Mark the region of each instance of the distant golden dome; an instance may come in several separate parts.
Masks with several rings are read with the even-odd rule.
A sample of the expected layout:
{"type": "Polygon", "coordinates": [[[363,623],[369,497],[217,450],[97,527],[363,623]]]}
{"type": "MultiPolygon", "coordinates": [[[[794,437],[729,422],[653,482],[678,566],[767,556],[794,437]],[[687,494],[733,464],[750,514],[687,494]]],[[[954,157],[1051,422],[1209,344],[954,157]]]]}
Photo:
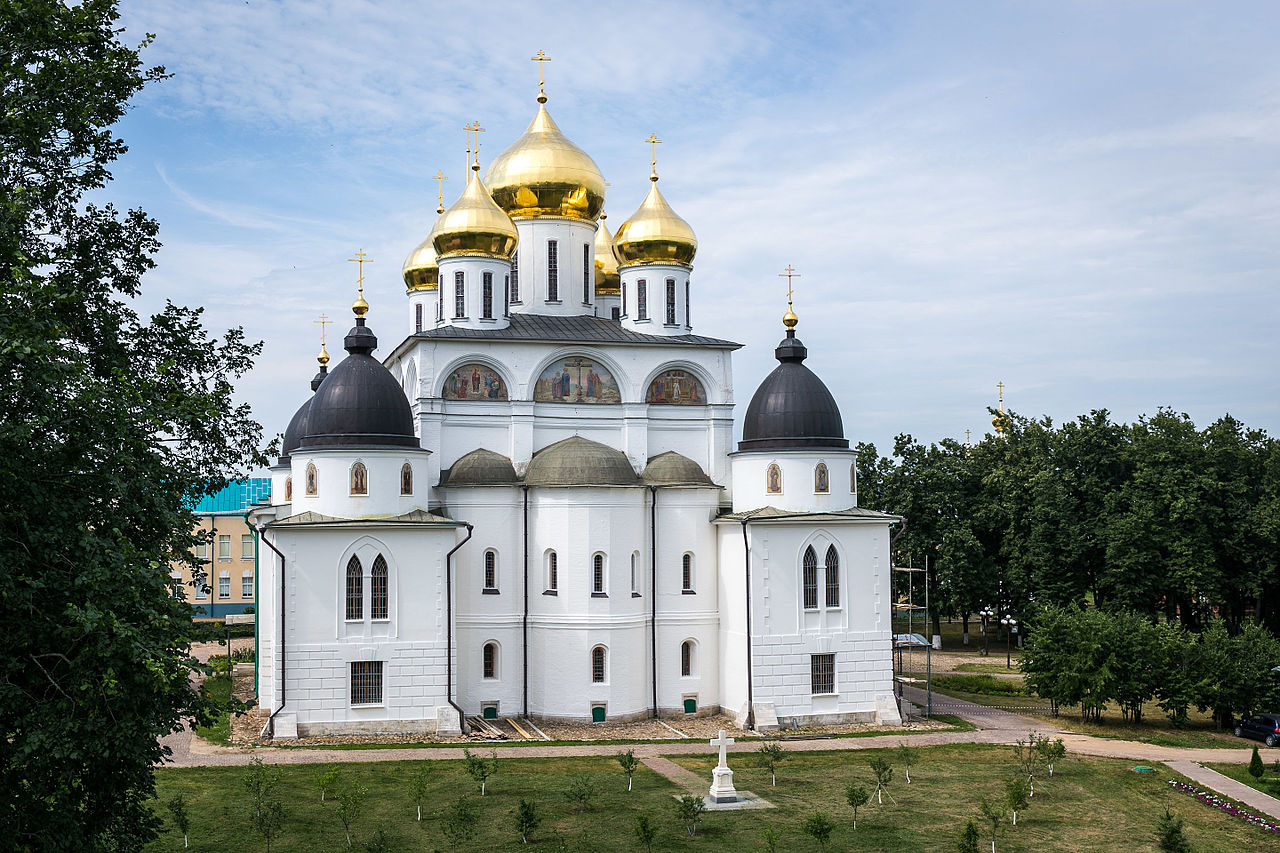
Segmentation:
{"type": "Polygon", "coordinates": [[[473,171],[464,192],[438,219],[431,238],[438,260],[454,255],[479,255],[510,260],[515,250],[518,238],[514,223],[495,203],[477,172],[473,171]]]}
{"type": "Polygon", "coordinates": [[[592,158],[564,136],[547,112],[542,104],[525,133],[493,161],[487,171],[485,179],[495,202],[513,218],[548,216],[572,218],[595,222],[604,203],[605,187],[603,176],[592,158]]]}
{"type": "Polygon", "coordinates": [[[614,241],[615,250],[620,266],[644,264],[672,264],[690,267],[697,248],[696,236],[689,224],[674,212],[658,189],[656,176],[652,176],[650,191],[636,212],[619,228],[614,241]]]}
{"type": "Polygon", "coordinates": [[[402,276],[408,291],[433,291],[437,289],[439,273],[435,249],[433,244],[434,230],[410,252],[403,265],[402,276]]]}
{"type": "Polygon", "coordinates": [[[617,258],[614,251],[614,240],[605,222],[606,216],[602,212],[594,244],[595,288],[596,295],[620,295],[620,278],[617,258]]]}

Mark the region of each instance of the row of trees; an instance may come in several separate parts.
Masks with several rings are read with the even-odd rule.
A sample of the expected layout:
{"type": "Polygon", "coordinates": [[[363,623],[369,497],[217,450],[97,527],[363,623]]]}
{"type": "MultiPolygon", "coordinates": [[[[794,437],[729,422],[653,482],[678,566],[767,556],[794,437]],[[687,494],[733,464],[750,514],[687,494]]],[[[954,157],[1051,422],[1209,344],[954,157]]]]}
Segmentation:
{"type": "Polygon", "coordinates": [[[988,604],[1021,617],[1030,614],[1032,603],[1065,606],[1089,600],[1105,608],[1171,618],[1197,631],[1216,613],[1234,630],[1248,618],[1280,631],[1280,442],[1228,415],[1199,430],[1187,416],[1165,409],[1131,424],[1115,423],[1104,409],[1060,425],[1011,414],[1002,416],[1003,436],[989,435],[971,446],[948,439],[926,446],[907,435],[897,437],[891,458],[881,457],[873,444],[859,444],[858,463],[860,505],[902,515],[909,521],[893,554],[898,563],[928,564],[937,613],[966,619],[988,604]]]}

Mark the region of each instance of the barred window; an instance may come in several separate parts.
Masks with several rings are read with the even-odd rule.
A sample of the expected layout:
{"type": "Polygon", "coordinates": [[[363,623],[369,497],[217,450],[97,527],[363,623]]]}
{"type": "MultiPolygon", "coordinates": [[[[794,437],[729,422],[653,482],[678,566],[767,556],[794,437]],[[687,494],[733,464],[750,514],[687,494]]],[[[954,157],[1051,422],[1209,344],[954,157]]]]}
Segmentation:
{"type": "Polygon", "coordinates": [[[497,648],[496,643],[489,642],[483,646],[482,659],[482,674],[484,678],[489,679],[496,678],[496,668],[497,648]]]}
{"type": "Polygon", "coordinates": [[[682,591],[688,592],[693,591],[692,556],[690,553],[685,553],[682,558],[682,591]]]}
{"type": "Polygon", "coordinates": [[[592,590],[594,594],[602,594],[605,592],[604,585],[605,581],[604,564],[604,556],[600,554],[593,555],[593,583],[592,590]]]}
{"type": "Polygon", "coordinates": [[[555,302],[559,300],[558,293],[558,245],[556,240],[548,240],[547,245],[547,301],[555,302]]]}
{"type": "Polygon", "coordinates": [[[553,592],[557,591],[558,587],[558,565],[557,554],[553,551],[549,551],[547,555],[547,590],[553,592]]]}
{"type": "Polygon", "coordinates": [[[482,273],[482,318],[487,319],[493,319],[493,278],[491,272],[486,271],[482,273]]]}
{"type": "Polygon", "coordinates": [[[385,620],[389,618],[388,583],[388,568],[384,557],[380,553],[375,559],[371,569],[371,598],[370,617],[375,620],[385,620]]]}
{"type": "Polygon", "coordinates": [[[630,560],[630,583],[633,596],[639,596],[637,567],[638,559],[638,554],[632,553],[630,560]]]}
{"type": "Polygon", "coordinates": [[[681,646],[681,675],[684,677],[690,677],[692,668],[693,645],[691,641],[684,641],[681,646]]]}
{"type": "Polygon", "coordinates": [[[465,303],[465,284],[464,273],[458,270],[455,274],[455,295],[454,318],[463,318],[466,316],[465,303]]]}
{"type": "Polygon", "coordinates": [[[346,570],[346,600],[345,617],[347,621],[359,620],[363,618],[363,570],[362,565],[357,556],[353,555],[348,562],[346,570]]]}
{"type": "Polygon", "coordinates": [[[840,607],[840,601],[839,556],[833,544],[827,548],[825,559],[825,580],[826,584],[825,605],[829,608],[840,607]]]}
{"type": "Polygon", "coordinates": [[[686,279],[684,290],[685,316],[685,326],[691,326],[690,301],[690,288],[689,281],[686,279]]]}
{"type": "Polygon", "coordinates": [[[520,303],[518,255],[518,252],[512,256],[512,268],[509,281],[510,302],[515,303],[520,303]]]}
{"type": "Polygon", "coordinates": [[[666,325],[676,325],[676,284],[675,279],[670,278],[666,280],[665,295],[666,293],[666,325]]]}
{"type": "Polygon", "coordinates": [[[803,605],[806,610],[818,608],[817,585],[817,564],[816,553],[810,545],[805,551],[803,557],[803,605]]]}
{"type": "Polygon", "coordinates": [[[816,695],[821,694],[835,694],[834,660],[835,654],[812,654],[811,659],[811,693],[816,695]]]}
{"type": "Polygon", "coordinates": [[[637,280],[637,320],[647,320],[647,282],[644,278],[637,280]]]}
{"type": "Polygon", "coordinates": [[[423,331],[423,306],[420,302],[415,304],[415,332],[419,333],[423,331]]]}
{"type": "Polygon", "coordinates": [[[600,645],[592,649],[591,654],[592,683],[604,683],[606,678],[606,649],[600,645]]]}
{"type": "Polygon", "coordinates": [[[253,598],[254,588],[254,577],[252,572],[246,572],[242,574],[242,585],[241,596],[244,600],[253,598]]]}
{"type": "Polygon", "coordinates": [[[383,700],[383,661],[358,661],[351,663],[351,705],[381,704],[383,700]]]}
{"type": "Polygon", "coordinates": [[[218,584],[218,595],[219,599],[230,599],[230,578],[228,572],[222,572],[219,577],[218,584]]]}
{"type": "Polygon", "coordinates": [[[583,249],[583,304],[590,304],[592,295],[591,280],[592,263],[591,244],[584,244],[583,249]]]}
{"type": "Polygon", "coordinates": [[[489,590],[493,590],[497,588],[496,577],[496,552],[492,550],[485,550],[483,560],[484,565],[483,572],[483,577],[484,589],[489,590]]]}
{"type": "Polygon", "coordinates": [[[628,317],[627,306],[627,294],[626,283],[623,281],[620,288],[621,292],[620,310],[620,317],[628,317]]]}

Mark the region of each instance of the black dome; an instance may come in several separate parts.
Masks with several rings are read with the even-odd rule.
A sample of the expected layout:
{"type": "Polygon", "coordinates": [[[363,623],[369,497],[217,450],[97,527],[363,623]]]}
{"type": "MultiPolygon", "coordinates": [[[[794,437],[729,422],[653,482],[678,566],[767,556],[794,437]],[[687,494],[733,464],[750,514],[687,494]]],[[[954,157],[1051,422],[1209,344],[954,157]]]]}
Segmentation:
{"type": "Polygon", "coordinates": [[[803,364],[808,351],[789,328],[786,337],[774,351],[780,365],[760,384],[749,404],[744,421],[743,437],[738,446],[740,451],[751,450],[805,448],[848,448],[849,442],[844,438],[841,415],[835,400],[823,382],[803,364]]]}
{"type": "Polygon", "coordinates": [[[365,326],[363,317],[359,317],[344,341],[348,355],[321,383],[310,404],[306,425],[306,436],[301,441],[301,447],[356,446],[418,447],[418,440],[414,435],[411,409],[405,394],[392,374],[369,354],[377,347],[377,340],[372,331],[365,326]]]}
{"type": "MultiPolygon", "coordinates": [[[[278,460],[278,465],[285,465],[289,463],[292,452],[298,448],[303,438],[307,435],[309,410],[313,398],[308,398],[299,408],[292,417],[284,433],[281,454],[278,460]]],[[[322,363],[318,372],[311,382],[311,389],[314,393],[326,377],[327,373],[327,365],[322,363]]],[[[329,357],[325,355],[324,359],[326,363],[329,357]]]]}

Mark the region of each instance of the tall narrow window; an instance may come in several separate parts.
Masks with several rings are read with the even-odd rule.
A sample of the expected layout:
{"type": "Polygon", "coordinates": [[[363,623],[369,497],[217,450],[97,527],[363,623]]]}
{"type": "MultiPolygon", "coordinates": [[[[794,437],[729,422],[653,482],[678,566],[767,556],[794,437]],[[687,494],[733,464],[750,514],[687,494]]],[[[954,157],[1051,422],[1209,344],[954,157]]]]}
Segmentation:
{"type": "Polygon", "coordinates": [[[547,302],[559,302],[558,289],[558,246],[556,240],[548,240],[547,245],[547,302]]]}
{"type": "Polygon", "coordinates": [[[455,274],[455,295],[454,318],[463,318],[466,316],[465,295],[465,280],[463,271],[457,271],[455,274]]]}
{"type": "Polygon", "coordinates": [[[345,617],[347,621],[361,620],[363,616],[363,569],[358,557],[353,555],[348,562],[346,570],[346,600],[345,617]]]}
{"type": "Polygon", "coordinates": [[[604,556],[600,554],[593,555],[593,579],[592,590],[593,594],[599,595],[604,594],[605,575],[604,568],[604,556]]]}
{"type": "Polygon", "coordinates": [[[584,244],[583,249],[583,304],[588,306],[591,302],[592,293],[591,284],[592,258],[590,244],[584,244]]]}
{"type": "Polygon", "coordinates": [[[547,591],[553,593],[558,590],[558,561],[556,551],[549,551],[547,555],[547,591]]]}
{"type": "Polygon", "coordinates": [[[637,290],[637,320],[647,320],[647,281],[644,279],[639,279],[636,284],[637,290]]]}
{"type": "Polygon", "coordinates": [[[510,290],[510,301],[513,303],[520,303],[519,276],[518,252],[512,256],[512,267],[509,284],[510,290]]]}
{"type": "Polygon", "coordinates": [[[351,705],[379,704],[383,701],[382,697],[383,665],[382,661],[357,661],[351,663],[351,705]]]}
{"type": "Polygon", "coordinates": [[[229,572],[224,571],[220,573],[218,581],[218,595],[219,599],[230,599],[230,577],[229,572]]]}
{"type": "Polygon", "coordinates": [[[413,473],[411,464],[406,462],[402,465],[401,472],[401,495],[413,495],[413,473]]]}
{"type": "Polygon", "coordinates": [[[690,301],[690,288],[689,281],[686,279],[684,289],[685,319],[685,324],[687,327],[691,327],[690,301]]]}
{"type": "Polygon", "coordinates": [[[829,493],[829,473],[826,464],[819,462],[815,468],[815,492],[821,494],[825,494],[829,493]]]}
{"type": "Polygon", "coordinates": [[[231,558],[231,539],[230,535],[219,535],[218,540],[218,559],[221,561],[229,561],[231,558]]]}
{"type": "Polygon", "coordinates": [[[442,282],[438,284],[437,291],[436,312],[436,321],[442,321],[444,314],[444,288],[442,282]]]}
{"type": "Polygon", "coordinates": [[[825,582],[826,586],[825,601],[825,606],[829,608],[835,608],[840,606],[840,595],[839,558],[836,550],[833,544],[827,548],[825,558],[825,582]]]}
{"type": "Polygon", "coordinates": [[[835,693],[834,654],[813,654],[811,658],[811,691],[814,695],[835,693]]]}
{"type": "Polygon", "coordinates": [[[421,302],[415,303],[415,332],[419,333],[423,331],[423,306],[421,302]]]}
{"type": "Polygon", "coordinates": [[[375,559],[371,569],[371,596],[370,617],[374,620],[385,620],[389,618],[389,589],[388,568],[384,557],[380,553],[375,559]]]}
{"type": "Polygon", "coordinates": [[[621,284],[620,317],[628,317],[627,304],[627,290],[625,280],[621,284]]]}
{"type": "Polygon", "coordinates": [[[592,649],[591,654],[592,683],[604,683],[606,678],[606,651],[604,647],[598,646],[592,649]]]}
{"type": "Polygon", "coordinates": [[[621,315],[620,312],[620,308],[617,306],[612,306],[610,310],[611,310],[611,319],[615,321],[620,320],[621,315]]]}
{"type": "Polygon", "coordinates": [[[803,554],[803,605],[806,610],[818,608],[817,562],[816,553],[810,545],[803,554]]]}
{"type": "Polygon", "coordinates": [[[682,558],[682,592],[693,592],[693,586],[692,555],[689,553],[685,553],[682,558]]]}
{"type": "Polygon", "coordinates": [[[252,534],[242,534],[241,551],[241,560],[252,560],[255,555],[254,539],[252,534]]]}
{"type": "Polygon", "coordinates": [[[254,591],[254,577],[252,572],[244,572],[242,575],[242,582],[241,595],[242,599],[252,599],[254,591]]]}
{"type": "Polygon", "coordinates": [[[352,465],[350,476],[350,493],[353,495],[367,495],[368,491],[367,480],[367,471],[365,465],[361,462],[357,462],[352,465]]]}
{"type": "Polygon", "coordinates": [[[639,596],[637,567],[638,559],[638,554],[632,553],[630,560],[630,579],[631,591],[633,596],[639,596]]]}
{"type": "Polygon", "coordinates": [[[305,495],[314,496],[318,494],[318,479],[317,470],[314,463],[308,463],[305,472],[306,483],[305,484],[305,495]]]}
{"type": "Polygon", "coordinates": [[[482,318],[487,319],[493,319],[493,278],[491,272],[486,271],[482,273],[482,318]]]}
{"type": "Polygon", "coordinates": [[[668,325],[675,325],[677,312],[676,309],[676,283],[674,278],[668,278],[665,284],[665,310],[666,316],[665,323],[668,325]]]}
{"type": "Polygon", "coordinates": [[[686,641],[681,644],[681,676],[686,677],[691,676],[693,651],[693,645],[691,641],[686,641]]]}
{"type": "Polygon", "coordinates": [[[483,678],[490,679],[496,678],[496,668],[497,648],[496,643],[489,642],[483,646],[483,657],[482,670],[483,678]]]}
{"type": "Polygon", "coordinates": [[[496,560],[496,552],[492,550],[485,550],[483,559],[484,563],[483,574],[484,590],[486,592],[497,591],[496,560]]]}
{"type": "Polygon", "coordinates": [[[856,463],[850,463],[850,490],[851,494],[857,494],[857,472],[856,463]]]}
{"type": "Polygon", "coordinates": [[[503,298],[504,302],[503,317],[509,317],[510,313],[510,282],[511,278],[509,275],[504,277],[503,298]]]}

